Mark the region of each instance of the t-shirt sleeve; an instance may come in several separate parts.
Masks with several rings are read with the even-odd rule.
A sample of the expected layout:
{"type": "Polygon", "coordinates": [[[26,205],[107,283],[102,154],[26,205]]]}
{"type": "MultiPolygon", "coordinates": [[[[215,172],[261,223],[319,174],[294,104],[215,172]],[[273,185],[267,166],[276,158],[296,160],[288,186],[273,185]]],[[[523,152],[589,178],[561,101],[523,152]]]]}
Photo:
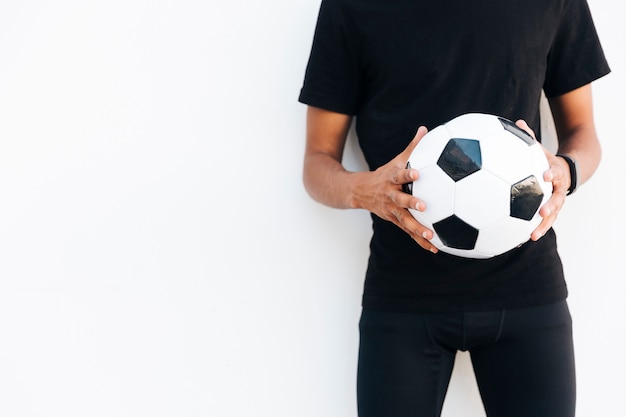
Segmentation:
{"type": "Polygon", "coordinates": [[[321,4],[308,63],[306,70],[303,84],[299,97],[299,101],[305,104],[344,114],[355,115],[358,106],[359,84],[358,47],[356,38],[350,29],[345,13],[341,11],[340,2],[336,0],[323,0],[321,4]]]}
{"type": "Polygon", "coordinates": [[[586,0],[564,0],[565,8],[554,39],[553,45],[548,57],[546,79],[543,87],[547,97],[553,97],[566,93],[589,83],[609,73],[610,69],[601,46],[597,32],[586,0]]]}

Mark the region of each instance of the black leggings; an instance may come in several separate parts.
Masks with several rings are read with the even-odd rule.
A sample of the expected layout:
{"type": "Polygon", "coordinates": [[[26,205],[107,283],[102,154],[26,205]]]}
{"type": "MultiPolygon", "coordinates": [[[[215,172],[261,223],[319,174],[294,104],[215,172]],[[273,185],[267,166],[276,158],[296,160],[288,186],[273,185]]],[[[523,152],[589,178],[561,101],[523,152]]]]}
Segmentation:
{"type": "Polygon", "coordinates": [[[457,350],[469,351],[482,400],[488,417],[573,417],[575,413],[575,376],[571,318],[566,302],[536,307],[483,312],[413,314],[384,312],[364,309],[360,321],[360,342],[357,384],[359,417],[440,417],[457,350]]]}

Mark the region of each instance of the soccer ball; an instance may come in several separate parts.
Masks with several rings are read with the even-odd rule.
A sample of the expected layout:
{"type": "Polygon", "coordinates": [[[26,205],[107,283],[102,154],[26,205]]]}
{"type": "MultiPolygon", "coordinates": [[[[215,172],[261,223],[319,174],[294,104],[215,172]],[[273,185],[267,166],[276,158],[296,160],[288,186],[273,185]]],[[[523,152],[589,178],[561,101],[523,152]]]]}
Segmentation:
{"type": "Polygon", "coordinates": [[[419,170],[419,179],[407,185],[404,190],[426,202],[426,210],[422,212],[413,209],[409,210],[417,221],[434,231],[434,237],[431,241],[439,250],[453,255],[470,258],[488,258],[499,255],[519,246],[529,240],[531,232],[540,224],[539,209],[552,195],[552,183],[543,181],[543,174],[550,167],[540,144],[526,132],[518,127],[511,121],[498,116],[480,113],[469,113],[460,116],[428,132],[422,139],[411,154],[407,166],[419,170]]]}

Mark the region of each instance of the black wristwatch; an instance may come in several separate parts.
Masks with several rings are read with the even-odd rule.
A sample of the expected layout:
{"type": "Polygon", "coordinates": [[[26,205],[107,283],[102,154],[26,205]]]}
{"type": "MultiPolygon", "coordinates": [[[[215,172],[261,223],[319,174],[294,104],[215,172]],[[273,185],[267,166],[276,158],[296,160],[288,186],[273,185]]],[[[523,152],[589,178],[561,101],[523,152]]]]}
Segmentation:
{"type": "Polygon", "coordinates": [[[566,195],[570,195],[574,193],[578,186],[579,172],[578,165],[575,159],[568,155],[564,154],[556,154],[556,156],[563,158],[567,163],[569,167],[571,180],[569,188],[566,195]]]}

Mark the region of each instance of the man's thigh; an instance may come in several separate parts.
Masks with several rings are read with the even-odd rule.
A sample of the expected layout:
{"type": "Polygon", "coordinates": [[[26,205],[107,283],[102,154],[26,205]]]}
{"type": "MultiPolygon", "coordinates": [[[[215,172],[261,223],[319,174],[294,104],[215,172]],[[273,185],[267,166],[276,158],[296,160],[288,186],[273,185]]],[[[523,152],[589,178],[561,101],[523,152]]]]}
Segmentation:
{"type": "Polygon", "coordinates": [[[575,372],[571,317],[566,302],[531,308],[507,310],[503,322],[502,333],[496,343],[480,348],[474,349],[470,352],[478,384],[488,417],[573,417],[575,413],[575,372]]]}
{"type": "Polygon", "coordinates": [[[433,343],[426,327],[423,314],[392,313],[364,310],[360,322],[360,341],[357,385],[359,417],[435,417],[439,416],[452,371],[456,352],[442,349],[433,343]]]}

